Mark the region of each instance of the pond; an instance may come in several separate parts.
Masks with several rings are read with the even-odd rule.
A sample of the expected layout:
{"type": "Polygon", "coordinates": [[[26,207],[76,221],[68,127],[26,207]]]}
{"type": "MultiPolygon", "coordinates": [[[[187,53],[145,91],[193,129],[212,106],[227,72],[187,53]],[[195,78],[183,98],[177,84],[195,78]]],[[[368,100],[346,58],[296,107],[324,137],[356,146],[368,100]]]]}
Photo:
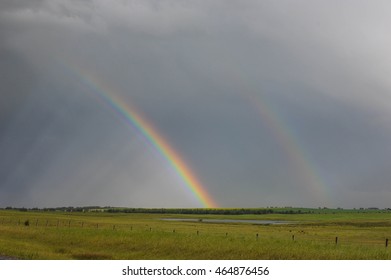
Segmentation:
{"type": "Polygon", "coordinates": [[[175,221],[192,222],[213,223],[239,223],[254,224],[265,225],[286,224],[290,224],[295,223],[290,221],[276,220],[256,220],[226,219],[205,219],[185,218],[164,218],[160,220],[169,221],[175,221]]]}

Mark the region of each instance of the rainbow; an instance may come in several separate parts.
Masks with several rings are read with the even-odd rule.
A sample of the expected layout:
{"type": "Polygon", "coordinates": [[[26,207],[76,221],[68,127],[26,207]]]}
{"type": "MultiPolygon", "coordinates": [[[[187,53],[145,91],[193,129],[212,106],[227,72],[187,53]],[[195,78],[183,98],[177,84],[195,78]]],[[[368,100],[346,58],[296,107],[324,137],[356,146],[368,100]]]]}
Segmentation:
{"type": "Polygon", "coordinates": [[[129,102],[125,102],[112,88],[103,83],[88,72],[72,67],[72,72],[76,73],[81,80],[94,90],[94,93],[101,102],[111,108],[125,123],[137,129],[147,140],[156,151],[158,151],[169,164],[184,184],[193,194],[204,208],[213,208],[217,207],[217,203],[212,198],[206,190],[206,189],[194,173],[179,154],[147,119],[133,106],[129,102]]]}
{"type": "MultiPolygon", "coordinates": [[[[292,165],[306,190],[312,199],[312,204],[317,205],[331,206],[332,194],[329,187],[324,181],[318,170],[316,163],[311,158],[305,147],[299,140],[294,131],[286,122],[277,108],[262,95],[259,83],[249,77],[247,68],[241,68],[236,62],[233,67],[227,67],[227,70],[230,75],[231,80],[238,90],[238,95],[242,97],[244,101],[248,103],[250,108],[253,107],[257,112],[261,122],[267,126],[270,132],[286,155],[292,165]]],[[[228,62],[230,57],[226,57],[228,62]]]]}
{"type": "Polygon", "coordinates": [[[248,95],[247,97],[252,105],[255,107],[260,116],[263,123],[266,124],[269,130],[285,153],[296,170],[296,174],[300,175],[301,179],[307,188],[307,192],[311,195],[313,205],[322,205],[322,203],[329,203],[330,194],[328,193],[326,185],[316,169],[314,164],[311,161],[309,156],[299,143],[293,131],[287,126],[282,118],[278,115],[277,111],[269,102],[257,95],[248,95]]]}

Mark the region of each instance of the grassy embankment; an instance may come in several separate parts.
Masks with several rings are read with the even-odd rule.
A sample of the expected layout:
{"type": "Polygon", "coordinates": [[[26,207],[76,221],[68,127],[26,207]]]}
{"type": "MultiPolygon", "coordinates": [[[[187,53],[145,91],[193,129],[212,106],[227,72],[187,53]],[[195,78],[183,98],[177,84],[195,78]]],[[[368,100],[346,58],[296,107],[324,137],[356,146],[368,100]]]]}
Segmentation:
{"type": "Polygon", "coordinates": [[[47,212],[32,211],[26,212],[3,210],[0,213],[0,255],[14,256],[23,259],[391,259],[391,242],[387,249],[384,242],[387,238],[391,239],[391,213],[346,211],[325,211],[320,213],[283,215],[279,214],[255,215],[196,215],[162,214],[82,213],[47,212]],[[181,217],[203,219],[213,218],[220,219],[260,219],[296,221],[292,224],[280,225],[226,224],[216,224],[199,221],[195,222],[162,221],[161,218],[181,217]],[[334,242],[338,236],[338,243],[334,242]]]}

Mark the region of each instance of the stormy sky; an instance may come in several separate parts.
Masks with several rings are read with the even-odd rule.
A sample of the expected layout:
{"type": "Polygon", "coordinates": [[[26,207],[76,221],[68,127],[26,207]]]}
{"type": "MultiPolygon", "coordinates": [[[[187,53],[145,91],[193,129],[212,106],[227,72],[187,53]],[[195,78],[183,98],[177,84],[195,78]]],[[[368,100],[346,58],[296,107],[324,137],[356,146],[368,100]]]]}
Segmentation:
{"type": "Polygon", "coordinates": [[[0,206],[46,207],[87,205],[141,207],[201,207],[200,203],[168,163],[136,128],[123,121],[118,114],[96,97],[96,89],[85,81],[91,76],[112,88],[115,93],[138,110],[182,157],[220,207],[302,206],[307,207],[391,207],[391,39],[389,35],[391,4],[387,1],[317,1],[199,0],[195,1],[161,0],[3,0],[0,4],[0,206]]]}

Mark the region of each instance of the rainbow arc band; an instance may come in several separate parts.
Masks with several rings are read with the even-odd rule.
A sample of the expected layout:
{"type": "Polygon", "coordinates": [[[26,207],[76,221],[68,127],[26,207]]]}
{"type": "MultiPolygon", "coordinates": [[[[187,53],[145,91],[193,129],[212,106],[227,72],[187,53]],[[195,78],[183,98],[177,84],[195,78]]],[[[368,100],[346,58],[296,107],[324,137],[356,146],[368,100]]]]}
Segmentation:
{"type": "Polygon", "coordinates": [[[133,127],[143,135],[155,150],[159,152],[166,160],[181,179],[184,184],[194,195],[203,207],[208,208],[213,208],[217,207],[217,203],[212,198],[195,174],[186,163],[179,154],[158,131],[136,108],[131,106],[130,102],[125,102],[115,91],[90,74],[86,71],[78,71],[75,69],[74,71],[78,72],[79,78],[91,88],[93,89],[100,102],[110,107],[124,122],[133,127]]]}

